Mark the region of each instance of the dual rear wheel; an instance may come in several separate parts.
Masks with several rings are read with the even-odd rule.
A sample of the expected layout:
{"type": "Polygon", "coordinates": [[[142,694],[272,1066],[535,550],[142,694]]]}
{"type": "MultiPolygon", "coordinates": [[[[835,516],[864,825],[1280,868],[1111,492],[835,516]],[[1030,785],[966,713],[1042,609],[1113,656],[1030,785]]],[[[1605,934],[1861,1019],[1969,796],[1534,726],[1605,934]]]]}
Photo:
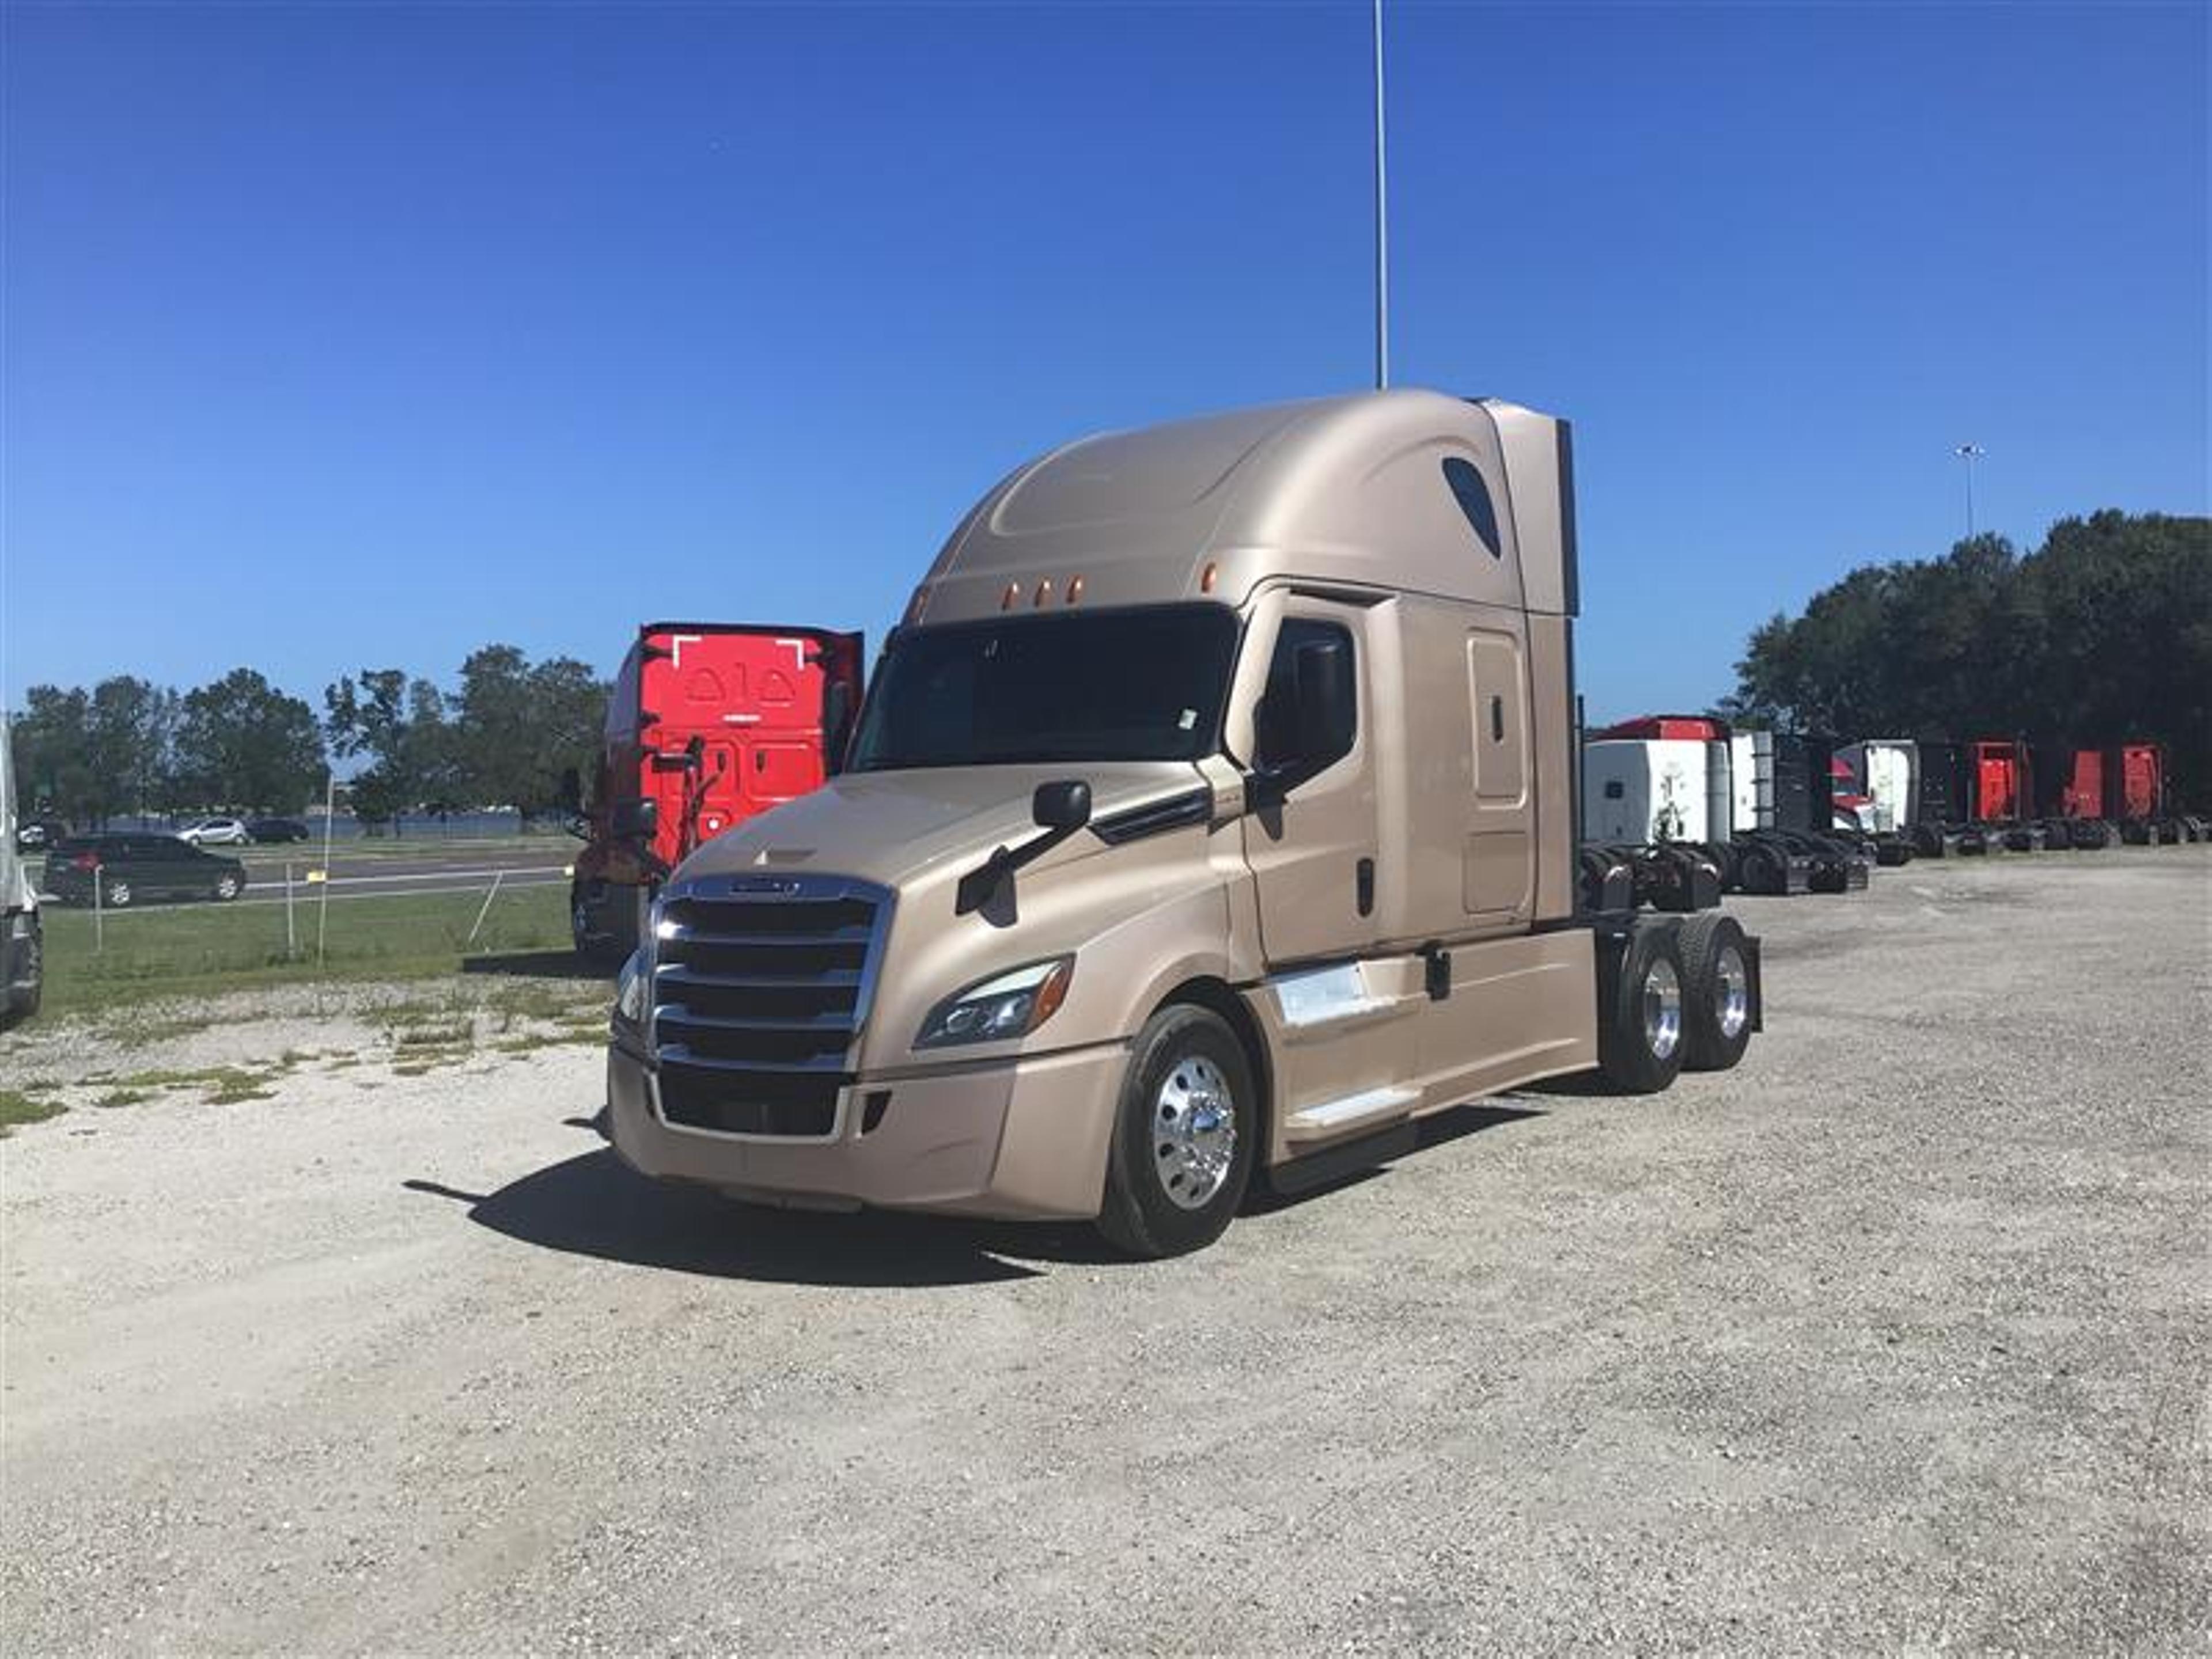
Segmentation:
{"type": "Polygon", "coordinates": [[[1719,912],[1705,910],[1681,921],[1636,927],[1601,963],[1599,1040],[1601,1070],[1609,1083],[1621,1092],[1644,1094],[1665,1090],[1682,1070],[1725,1070],[1740,1062],[1751,1038],[1753,994],[1750,951],[1740,923],[1719,912]]]}

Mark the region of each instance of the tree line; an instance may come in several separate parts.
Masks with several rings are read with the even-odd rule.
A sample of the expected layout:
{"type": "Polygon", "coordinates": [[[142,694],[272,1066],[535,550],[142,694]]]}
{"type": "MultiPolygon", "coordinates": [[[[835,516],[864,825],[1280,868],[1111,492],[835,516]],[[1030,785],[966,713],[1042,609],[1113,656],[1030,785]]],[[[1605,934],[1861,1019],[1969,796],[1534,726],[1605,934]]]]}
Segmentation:
{"type": "Polygon", "coordinates": [[[2006,538],[1986,534],[1958,543],[1942,558],[1863,565],[1816,594],[1797,617],[1778,615],[1753,632],[1736,667],[1738,688],[1715,711],[1740,722],[1859,737],[2024,738],[2063,747],[2097,747],[2143,739],[2165,744],[2176,790],[2198,803],[2212,795],[2212,519],[2106,511],[2054,524],[2039,547],[2023,556],[2006,538]]]}
{"type": "Polygon", "coordinates": [[[397,668],[365,669],[325,689],[322,714],[247,667],[185,692],[123,674],[88,687],[31,686],[10,729],[19,786],[29,806],[89,829],[129,815],[171,817],[200,811],[297,813],[322,795],[332,767],[358,763],[345,787],[356,817],[368,823],[390,823],[404,812],[507,805],[531,816],[562,806],[564,775],[573,769],[588,777],[599,748],[609,688],[586,663],[560,656],[533,663],[514,647],[493,643],[470,654],[451,690],[397,668]]]}

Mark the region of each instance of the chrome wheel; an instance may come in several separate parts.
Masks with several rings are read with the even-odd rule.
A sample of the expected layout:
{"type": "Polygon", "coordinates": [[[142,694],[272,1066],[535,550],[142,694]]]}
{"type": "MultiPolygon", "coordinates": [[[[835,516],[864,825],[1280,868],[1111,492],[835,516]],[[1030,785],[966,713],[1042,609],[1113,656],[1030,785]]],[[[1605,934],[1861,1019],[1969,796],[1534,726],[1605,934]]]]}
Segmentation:
{"type": "Polygon", "coordinates": [[[1673,963],[1662,956],[1652,959],[1643,985],[1643,1020],[1645,1042],[1653,1056],[1663,1060],[1674,1054],[1682,1035],[1682,994],[1680,977],[1673,963]]]}
{"type": "Polygon", "coordinates": [[[1723,947],[1714,965],[1720,1033],[1731,1042],[1744,1030],[1749,1018],[1748,971],[1741,951],[1732,945],[1723,947]]]}
{"type": "Polygon", "coordinates": [[[1162,1080],[1153,1108],[1153,1167],[1164,1194],[1178,1207],[1191,1211],[1203,1207],[1220,1191],[1234,1164],[1237,1133],[1235,1098],[1226,1078],[1212,1060],[1188,1054],[1162,1080]]]}

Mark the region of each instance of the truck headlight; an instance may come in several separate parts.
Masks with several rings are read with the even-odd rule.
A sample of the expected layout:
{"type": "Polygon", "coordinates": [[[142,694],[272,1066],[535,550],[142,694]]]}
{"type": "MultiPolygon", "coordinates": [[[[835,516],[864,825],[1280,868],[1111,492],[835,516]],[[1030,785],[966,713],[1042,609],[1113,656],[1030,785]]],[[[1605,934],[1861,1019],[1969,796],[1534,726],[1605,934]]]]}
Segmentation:
{"type": "Polygon", "coordinates": [[[641,945],[624,962],[617,975],[614,1011],[616,1022],[641,1030],[649,1017],[653,980],[655,968],[661,921],[659,902],[656,901],[651,907],[641,945]]]}
{"type": "Polygon", "coordinates": [[[625,960],[617,977],[614,1013],[618,1022],[641,1029],[646,1018],[651,974],[647,948],[642,945],[625,960]]]}
{"type": "Polygon", "coordinates": [[[922,1025],[913,1046],[921,1048],[1018,1039],[1039,1028],[1062,1004],[1073,975],[1073,957],[1068,956],[1030,964],[971,986],[939,1004],[922,1025]]]}

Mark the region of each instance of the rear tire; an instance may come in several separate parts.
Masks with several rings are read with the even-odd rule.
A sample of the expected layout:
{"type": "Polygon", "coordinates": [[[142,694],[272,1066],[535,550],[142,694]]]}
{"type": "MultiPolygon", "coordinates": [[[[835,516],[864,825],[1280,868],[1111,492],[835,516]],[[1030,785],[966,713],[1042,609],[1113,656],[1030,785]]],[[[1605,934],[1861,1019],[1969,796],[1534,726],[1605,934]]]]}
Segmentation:
{"type": "Polygon", "coordinates": [[[1684,1058],[1684,968],[1676,928],[1666,925],[1637,927],[1620,947],[1605,951],[1600,964],[1599,1049],[1601,1072],[1616,1091],[1632,1094],[1653,1094],[1668,1087],[1680,1071],[1684,1058]]]}
{"type": "Polygon", "coordinates": [[[236,899],[242,890],[242,884],[237,876],[226,874],[217,879],[212,890],[213,898],[220,902],[229,902],[236,899]]]}
{"type": "Polygon", "coordinates": [[[1742,927],[1734,918],[1711,910],[1687,918],[1680,932],[1684,997],[1684,1066],[1705,1072],[1730,1069],[1741,1061],[1752,1037],[1750,957],[1742,927]]]}
{"type": "Polygon", "coordinates": [[[1191,1252],[1215,1242],[1232,1221],[1249,1182],[1263,1119],[1249,1059],[1233,1030],[1217,1013],[1188,1004],[1170,1004],[1149,1018],[1133,1045],[1114,1127],[1098,1230],[1111,1244],[1135,1257],[1155,1259],[1191,1252]]]}
{"type": "Polygon", "coordinates": [[[111,881],[106,887],[102,902],[106,908],[127,908],[133,901],[133,890],[128,881],[111,881]]]}
{"type": "Polygon", "coordinates": [[[1779,895],[1786,890],[1786,877],[1781,859],[1772,849],[1762,844],[1754,844],[1741,851],[1738,866],[1739,884],[1742,890],[1753,894],[1779,895]]]}

